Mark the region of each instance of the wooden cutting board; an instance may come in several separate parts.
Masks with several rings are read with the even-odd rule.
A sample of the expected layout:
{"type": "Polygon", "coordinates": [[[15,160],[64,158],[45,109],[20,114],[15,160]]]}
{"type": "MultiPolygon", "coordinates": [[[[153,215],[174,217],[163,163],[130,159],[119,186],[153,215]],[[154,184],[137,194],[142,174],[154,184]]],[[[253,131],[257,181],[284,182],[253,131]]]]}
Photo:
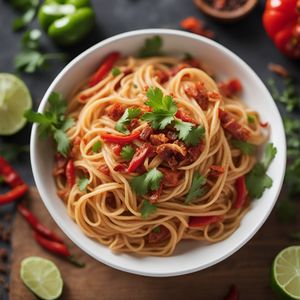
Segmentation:
{"type": "Polygon", "coordinates": [[[61,299],[74,300],[92,300],[96,299],[107,300],[121,299],[126,300],[146,300],[150,299],[163,300],[169,299],[173,300],[182,299],[191,300],[195,299],[218,300],[223,299],[231,284],[236,284],[240,292],[240,299],[261,299],[265,300],[276,299],[269,286],[269,272],[272,261],[276,254],[283,248],[291,244],[286,233],[293,228],[294,232],[299,227],[299,223],[283,227],[277,220],[274,211],[265,224],[252,240],[236,253],[229,258],[215,266],[193,274],[168,278],[152,278],[129,274],[116,270],[96,261],[85,254],[75,246],[60,230],[56,225],[45,208],[35,188],[31,188],[28,204],[31,210],[48,226],[60,234],[72,247],[72,252],[82,261],[86,262],[86,268],[79,269],[59,258],[46,252],[37,245],[33,239],[31,229],[18,213],[15,219],[13,230],[12,245],[13,251],[10,286],[10,300],[35,300],[35,296],[24,286],[20,279],[19,272],[21,259],[34,255],[50,259],[55,262],[61,271],[64,282],[64,289],[61,299]]]}

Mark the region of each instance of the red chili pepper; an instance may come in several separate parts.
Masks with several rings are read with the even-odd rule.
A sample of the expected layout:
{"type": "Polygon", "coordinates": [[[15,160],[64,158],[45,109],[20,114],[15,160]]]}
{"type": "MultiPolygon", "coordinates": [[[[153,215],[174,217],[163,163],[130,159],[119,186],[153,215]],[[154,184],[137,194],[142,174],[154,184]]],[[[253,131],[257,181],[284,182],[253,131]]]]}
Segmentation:
{"type": "Polygon", "coordinates": [[[222,220],[224,218],[221,216],[191,216],[189,219],[189,227],[201,227],[214,223],[216,223],[222,220]]]}
{"type": "Polygon", "coordinates": [[[102,134],[101,137],[105,142],[115,143],[117,144],[121,144],[121,145],[129,143],[138,138],[139,138],[140,134],[140,132],[138,131],[135,132],[129,135],[125,136],[109,134],[102,134]]]}
{"type": "Polygon", "coordinates": [[[239,292],[236,286],[235,285],[231,285],[231,286],[228,293],[225,297],[224,300],[238,300],[239,298],[239,292]]]}
{"type": "Polygon", "coordinates": [[[263,122],[265,123],[260,122],[260,126],[263,128],[265,128],[269,126],[269,123],[267,122],[263,122]]]}
{"type": "Polygon", "coordinates": [[[112,149],[115,155],[120,156],[121,150],[122,150],[122,146],[119,144],[114,144],[113,146],[112,144],[112,149]]]}
{"type": "Polygon", "coordinates": [[[220,82],[218,85],[220,91],[223,96],[227,97],[231,97],[241,92],[243,88],[241,83],[240,80],[236,79],[231,79],[225,82],[220,82]]]}
{"type": "Polygon", "coordinates": [[[46,238],[50,240],[58,242],[63,243],[63,240],[50,230],[42,224],[40,222],[35,215],[26,208],[23,204],[19,204],[18,206],[18,210],[28,223],[31,225],[32,229],[33,229],[46,238]]]}
{"type": "Polygon", "coordinates": [[[97,71],[93,74],[88,83],[89,87],[91,87],[95,85],[101,81],[107,74],[112,68],[115,63],[120,57],[120,53],[118,52],[112,52],[105,57],[97,71]]]}
{"type": "Polygon", "coordinates": [[[65,173],[66,175],[67,183],[70,189],[71,188],[72,188],[75,183],[75,170],[74,163],[72,159],[70,159],[67,164],[66,167],[65,173]]]}
{"type": "Polygon", "coordinates": [[[5,193],[0,195],[0,205],[2,205],[7,204],[16,200],[22,196],[26,193],[28,189],[28,185],[24,184],[23,184],[16,186],[11,190],[5,193]]]}
{"type": "Polygon", "coordinates": [[[129,173],[134,172],[137,168],[143,164],[146,158],[150,151],[151,147],[151,145],[147,144],[145,144],[138,149],[137,149],[128,167],[127,172],[129,173]]]}
{"type": "Polygon", "coordinates": [[[177,118],[185,122],[189,122],[197,125],[197,122],[187,114],[181,110],[180,109],[178,110],[177,111],[175,115],[177,118]]]}
{"type": "Polygon", "coordinates": [[[234,203],[233,207],[235,208],[239,208],[243,206],[244,205],[247,198],[248,191],[247,190],[245,179],[245,176],[240,176],[236,181],[235,185],[237,193],[236,201],[234,203]]]}
{"type": "Polygon", "coordinates": [[[34,237],[37,243],[42,247],[50,252],[66,258],[72,263],[78,267],[84,267],[84,264],[77,261],[74,258],[71,254],[68,248],[65,244],[50,240],[47,239],[37,232],[34,232],[34,237]]]}
{"type": "Polygon", "coordinates": [[[15,187],[24,183],[20,176],[4,158],[0,156],[0,174],[3,179],[5,182],[6,183],[12,187],[15,187]]]}

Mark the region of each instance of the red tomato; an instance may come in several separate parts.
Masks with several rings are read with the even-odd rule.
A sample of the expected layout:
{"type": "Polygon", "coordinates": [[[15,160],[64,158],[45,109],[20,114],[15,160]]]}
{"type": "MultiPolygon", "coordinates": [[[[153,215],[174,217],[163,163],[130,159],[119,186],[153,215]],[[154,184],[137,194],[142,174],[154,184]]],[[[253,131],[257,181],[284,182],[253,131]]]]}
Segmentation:
{"type": "Polygon", "coordinates": [[[263,23],[266,31],[271,38],[274,42],[276,46],[281,52],[290,57],[296,59],[300,59],[300,9],[298,0],[267,0],[266,5],[265,11],[263,17],[263,23]]]}

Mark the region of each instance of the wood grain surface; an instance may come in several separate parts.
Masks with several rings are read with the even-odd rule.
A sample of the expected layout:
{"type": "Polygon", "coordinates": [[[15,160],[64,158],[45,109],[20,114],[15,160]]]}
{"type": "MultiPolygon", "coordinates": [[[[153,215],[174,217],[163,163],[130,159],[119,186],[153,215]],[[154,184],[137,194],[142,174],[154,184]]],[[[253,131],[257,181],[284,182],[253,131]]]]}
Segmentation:
{"type": "MultiPolygon", "coordinates": [[[[12,243],[13,251],[10,287],[10,300],[32,300],[37,298],[24,286],[19,277],[20,263],[22,259],[29,256],[36,255],[50,259],[55,262],[61,271],[64,281],[64,289],[61,299],[74,300],[92,300],[96,299],[107,300],[151,300],[181,299],[192,300],[196,299],[215,300],[223,299],[231,284],[236,284],[240,292],[240,299],[258,299],[267,300],[276,298],[269,286],[269,273],[272,260],[281,249],[291,244],[287,237],[288,230],[299,228],[298,224],[283,227],[276,219],[274,211],[253,239],[249,242],[236,253],[221,263],[202,271],[192,274],[168,278],[152,278],[128,274],[111,268],[92,259],[76,247],[72,245],[72,251],[81,260],[86,262],[86,268],[79,269],[43,250],[36,244],[32,237],[32,232],[21,216],[17,215],[14,222],[12,243]]],[[[46,210],[36,190],[32,189],[30,195],[29,207],[46,224],[63,236],[71,246],[71,241],[67,239],[58,228],[46,210]]]]}

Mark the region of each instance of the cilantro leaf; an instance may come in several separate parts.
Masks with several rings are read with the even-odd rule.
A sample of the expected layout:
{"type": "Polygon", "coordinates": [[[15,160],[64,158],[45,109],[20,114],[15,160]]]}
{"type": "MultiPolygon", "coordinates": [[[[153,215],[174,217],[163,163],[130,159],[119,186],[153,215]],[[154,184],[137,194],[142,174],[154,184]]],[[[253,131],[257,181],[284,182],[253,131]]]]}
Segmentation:
{"type": "Polygon", "coordinates": [[[95,142],[92,147],[92,151],[95,153],[98,153],[101,148],[102,145],[101,140],[100,142],[99,140],[95,142]]]}
{"type": "Polygon", "coordinates": [[[191,130],[192,130],[193,124],[188,122],[181,121],[176,119],[175,122],[175,126],[174,124],[175,129],[179,131],[179,138],[183,140],[185,140],[188,136],[191,130]]]}
{"type": "Polygon", "coordinates": [[[133,190],[137,195],[141,196],[147,194],[148,192],[158,190],[160,186],[161,181],[163,177],[163,175],[160,171],[155,168],[153,169],[152,169],[146,173],[140,176],[134,177],[131,181],[130,183],[133,190]]]}
{"type": "Polygon", "coordinates": [[[40,52],[32,50],[25,50],[16,56],[15,61],[15,68],[20,71],[23,71],[27,73],[34,73],[36,70],[41,69],[46,67],[46,62],[45,58],[40,52]]]}
{"type": "Polygon", "coordinates": [[[187,146],[197,146],[200,142],[201,140],[204,136],[205,132],[205,128],[200,125],[196,126],[198,127],[194,126],[193,126],[186,138],[185,137],[184,141],[187,146]]]}
{"type": "Polygon", "coordinates": [[[58,152],[59,152],[65,156],[67,156],[67,155],[69,151],[70,146],[70,142],[68,137],[64,131],[59,129],[54,129],[53,134],[53,136],[57,144],[57,148],[58,152]]]}
{"type": "Polygon", "coordinates": [[[115,128],[116,130],[125,134],[129,134],[130,133],[126,126],[129,125],[130,121],[135,118],[139,116],[141,114],[141,110],[138,108],[127,108],[121,118],[119,119],[115,126],[115,128]]]}
{"type": "Polygon", "coordinates": [[[130,145],[127,145],[123,147],[120,153],[121,157],[127,161],[130,161],[132,158],[135,152],[134,148],[130,145]]]}
{"type": "Polygon", "coordinates": [[[121,72],[121,70],[119,68],[115,67],[114,67],[111,72],[112,72],[112,74],[114,77],[118,76],[121,72]]]}
{"type": "Polygon", "coordinates": [[[255,117],[254,115],[248,114],[247,115],[247,119],[248,123],[252,124],[255,123],[256,118],[255,117]]]}
{"type": "Polygon", "coordinates": [[[77,184],[80,191],[84,192],[85,191],[86,191],[87,186],[89,183],[89,179],[85,177],[83,177],[79,179],[77,184]]]}
{"type": "Polygon", "coordinates": [[[261,163],[262,163],[265,169],[266,170],[267,170],[270,164],[275,157],[277,152],[277,149],[274,147],[273,143],[268,143],[265,148],[263,156],[261,163]]]}
{"type": "Polygon", "coordinates": [[[34,19],[36,12],[36,8],[32,7],[33,8],[28,9],[23,15],[18,18],[17,18],[13,21],[13,25],[12,26],[14,31],[17,31],[23,28],[27,25],[34,19]]]}
{"type": "Polygon", "coordinates": [[[152,232],[156,233],[160,233],[161,230],[160,226],[156,226],[158,227],[154,227],[152,230],[152,232]]]}
{"type": "Polygon", "coordinates": [[[144,200],[141,207],[141,215],[143,219],[148,218],[148,217],[156,212],[157,208],[154,204],[151,204],[148,200],[144,200]]]}
{"type": "Polygon", "coordinates": [[[232,141],[231,139],[231,144],[236,148],[240,149],[244,154],[249,155],[253,155],[253,154],[255,150],[255,145],[249,143],[244,141],[238,140],[233,139],[232,141]]]}
{"type": "Polygon", "coordinates": [[[150,38],[146,38],[144,46],[140,49],[139,53],[139,57],[146,57],[157,56],[161,55],[161,49],[163,45],[163,42],[160,36],[154,36],[150,38]]]}
{"type": "Polygon", "coordinates": [[[205,183],[206,185],[206,178],[202,176],[199,172],[195,172],[193,178],[192,183],[189,191],[185,199],[185,204],[188,204],[197,198],[198,198],[204,195],[206,192],[205,183]]]}
{"type": "Polygon", "coordinates": [[[39,48],[40,39],[42,35],[41,31],[37,29],[31,29],[33,30],[28,30],[23,34],[21,42],[22,44],[22,48],[25,49],[35,50],[39,48]]]}

